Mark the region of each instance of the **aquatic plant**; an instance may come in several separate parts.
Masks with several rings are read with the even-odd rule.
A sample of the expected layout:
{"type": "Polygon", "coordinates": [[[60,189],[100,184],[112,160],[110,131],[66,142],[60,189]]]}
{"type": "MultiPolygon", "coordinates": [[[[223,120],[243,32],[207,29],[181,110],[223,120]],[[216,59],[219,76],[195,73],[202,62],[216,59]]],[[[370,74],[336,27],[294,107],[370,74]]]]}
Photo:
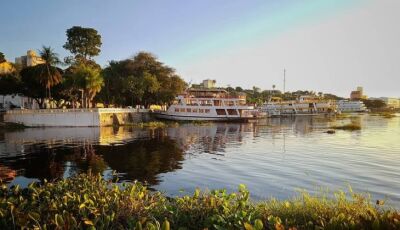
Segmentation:
{"type": "Polygon", "coordinates": [[[15,123],[4,122],[0,122],[0,130],[12,131],[17,130],[21,130],[27,128],[27,127],[21,124],[15,123]]]}
{"type": "Polygon", "coordinates": [[[134,126],[142,128],[164,128],[168,126],[167,123],[160,121],[151,121],[149,122],[142,122],[134,124],[134,126]]]}
{"type": "Polygon", "coordinates": [[[152,192],[140,183],[122,183],[118,184],[103,179],[100,175],[96,176],[82,174],[71,178],[52,183],[32,184],[22,190],[19,186],[8,187],[4,184],[0,184],[0,229],[151,229],[244,229],[249,230],[276,229],[400,229],[400,214],[396,209],[385,208],[381,201],[373,204],[369,196],[365,194],[357,194],[352,192],[335,192],[333,198],[327,193],[312,195],[302,191],[296,198],[282,201],[273,199],[262,202],[251,202],[250,194],[244,185],[240,185],[237,192],[229,193],[225,190],[216,190],[209,192],[203,192],[196,189],[193,194],[174,198],[169,198],[159,192],[152,192]]]}
{"type": "Polygon", "coordinates": [[[354,123],[349,123],[351,124],[347,124],[338,126],[331,126],[330,129],[346,130],[350,131],[361,130],[361,125],[354,123]]]}

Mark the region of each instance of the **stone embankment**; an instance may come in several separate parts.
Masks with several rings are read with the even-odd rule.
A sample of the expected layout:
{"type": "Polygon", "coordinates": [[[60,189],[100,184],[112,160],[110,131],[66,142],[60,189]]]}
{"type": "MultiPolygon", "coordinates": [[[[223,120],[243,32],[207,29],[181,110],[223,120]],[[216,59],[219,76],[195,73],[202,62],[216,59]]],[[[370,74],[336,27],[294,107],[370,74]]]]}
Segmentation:
{"type": "Polygon", "coordinates": [[[7,122],[21,124],[30,127],[45,127],[50,126],[57,127],[87,127],[100,126],[123,125],[135,123],[146,122],[150,120],[150,114],[148,110],[142,109],[105,108],[94,108],[92,109],[53,109],[31,110],[13,110],[7,111],[4,115],[4,122],[7,122]]]}

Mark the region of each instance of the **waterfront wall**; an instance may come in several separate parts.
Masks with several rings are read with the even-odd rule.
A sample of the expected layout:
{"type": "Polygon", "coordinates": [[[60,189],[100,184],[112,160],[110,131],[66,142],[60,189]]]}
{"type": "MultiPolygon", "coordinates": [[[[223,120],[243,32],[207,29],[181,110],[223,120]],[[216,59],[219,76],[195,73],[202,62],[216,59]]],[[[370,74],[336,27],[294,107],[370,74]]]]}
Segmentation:
{"type": "Polygon", "coordinates": [[[134,123],[143,122],[150,120],[149,110],[137,109],[105,108],[96,108],[94,109],[54,109],[32,110],[14,110],[8,111],[4,116],[4,121],[21,124],[32,127],[36,126],[69,127],[86,127],[101,126],[122,125],[134,123]]]}

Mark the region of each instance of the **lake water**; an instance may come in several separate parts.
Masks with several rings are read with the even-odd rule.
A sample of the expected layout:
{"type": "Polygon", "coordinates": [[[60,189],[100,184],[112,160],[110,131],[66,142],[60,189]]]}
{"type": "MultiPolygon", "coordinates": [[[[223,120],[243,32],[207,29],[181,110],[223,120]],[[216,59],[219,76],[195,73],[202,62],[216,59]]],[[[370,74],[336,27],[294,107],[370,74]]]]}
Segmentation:
{"type": "Polygon", "coordinates": [[[386,199],[393,205],[399,207],[400,195],[400,116],[390,118],[368,115],[356,115],[345,118],[337,119],[317,117],[277,118],[264,120],[254,123],[234,123],[186,124],[164,129],[140,129],[124,127],[116,128],[109,127],[95,128],[32,128],[19,131],[0,133],[0,177],[12,184],[20,184],[24,186],[33,181],[52,180],[66,177],[89,170],[102,173],[106,177],[110,177],[114,169],[122,181],[138,180],[147,183],[154,189],[162,191],[169,195],[180,195],[182,191],[191,192],[197,187],[205,189],[225,188],[232,192],[242,183],[248,186],[254,200],[272,197],[283,199],[295,195],[298,189],[305,189],[312,193],[327,188],[331,190],[346,189],[349,184],[356,192],[368,192],[376,199],[386,199]],[[361,125],[362,129],[358,131],[338,131],[334,134],[325,133],[331,125],[356,123],[361,125]]]}

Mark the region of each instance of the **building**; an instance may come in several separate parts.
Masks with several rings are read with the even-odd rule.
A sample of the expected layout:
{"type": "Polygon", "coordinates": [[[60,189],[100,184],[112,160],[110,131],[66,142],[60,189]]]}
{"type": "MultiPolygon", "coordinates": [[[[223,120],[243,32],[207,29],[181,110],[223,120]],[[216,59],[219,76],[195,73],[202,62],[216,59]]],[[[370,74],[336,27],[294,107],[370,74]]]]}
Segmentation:
{"type": "Polygon", "coordinates": [[[15,108],[35,109],[39,109],[39,105],[34,99],[20,95],[14,94],[12,95],[0,95],[0,110],[4,110],[3,109],[7,110],[15,108]]]}
{"type": "Polygon", "coordinates": [[[351,92],[350,97],[351,100],[358,100],[367,99],[367,97],[365,94],[364,96],[363,87],[357,87],[357,90],[351,92]]]}
{"type": "Polygon", "coordinates": [[[216,82],[216,80],[206,79],[207,80],[203,80],[202,85],[204,88],[209,88],[207,89],[215,88],[216,82]]]}
{"type": "Polygon", "coordinates": [[[23,56],[15,58],[15,63],[19,65],[23,68],[31,66],[33,66],[44,63],[44,61],[41,57],[37,55],[35,51],[32,50],[28,50],[26,56],[23,56]]]}

